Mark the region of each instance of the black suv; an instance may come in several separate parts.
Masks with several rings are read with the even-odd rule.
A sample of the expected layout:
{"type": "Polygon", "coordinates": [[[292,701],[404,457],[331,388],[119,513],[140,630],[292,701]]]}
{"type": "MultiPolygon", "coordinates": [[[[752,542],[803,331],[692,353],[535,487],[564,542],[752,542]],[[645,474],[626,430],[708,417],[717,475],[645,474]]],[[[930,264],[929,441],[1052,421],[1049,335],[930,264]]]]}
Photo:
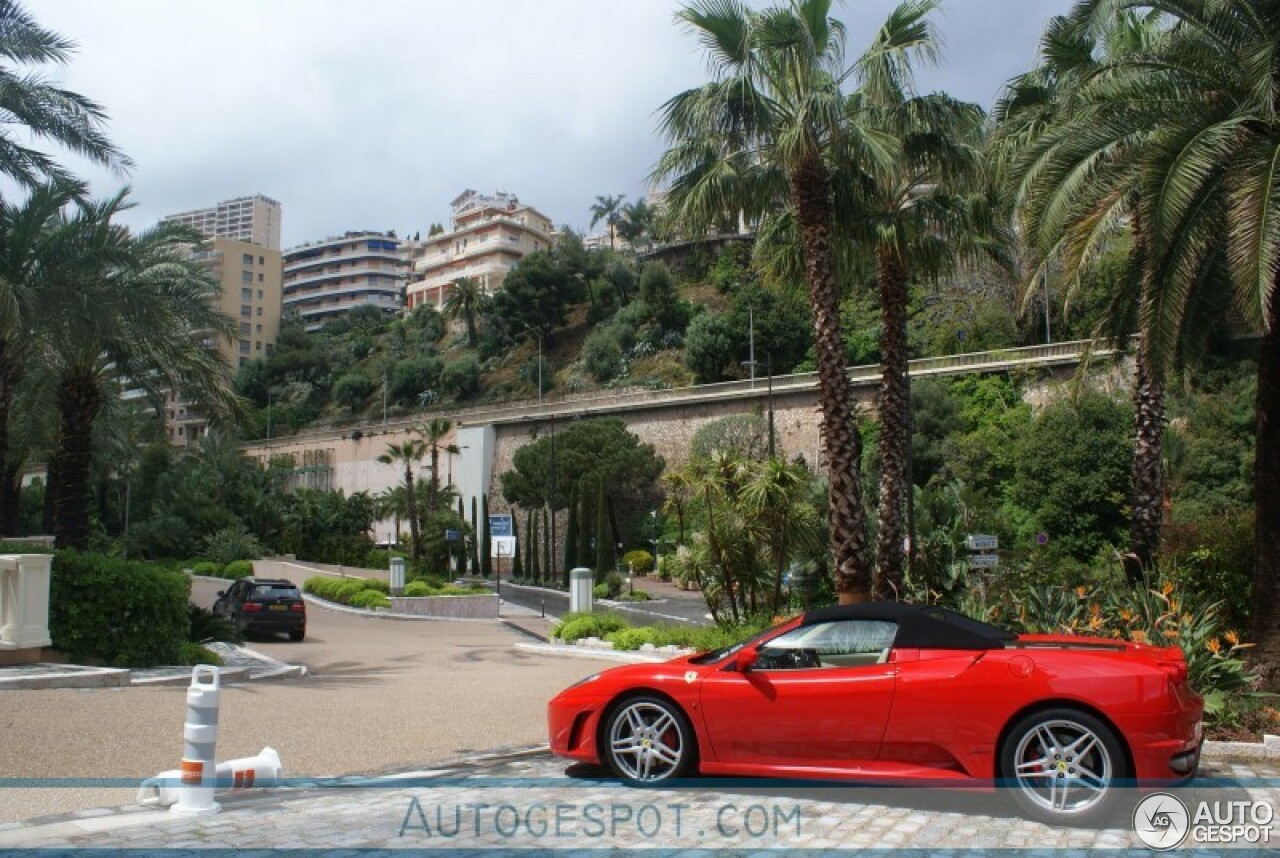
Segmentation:
{"type": "Polygon", "coordinates": [[[261,632],[266,633],[287,632],[292,641],[301,641],[305,638],[306,622],[305,603],[297,586],[288,580],[246,577],[237,581],[226,591],[220,591],[213,607],[213,613],[230,618],[239,632],[261,632]]]}

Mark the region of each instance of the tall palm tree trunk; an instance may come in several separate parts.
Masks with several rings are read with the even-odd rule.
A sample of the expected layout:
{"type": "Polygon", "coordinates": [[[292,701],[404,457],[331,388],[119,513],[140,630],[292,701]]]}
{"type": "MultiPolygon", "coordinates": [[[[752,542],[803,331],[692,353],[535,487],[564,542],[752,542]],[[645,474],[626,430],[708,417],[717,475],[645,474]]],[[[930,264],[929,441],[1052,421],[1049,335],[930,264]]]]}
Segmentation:
{"type": "Polygon", "coordinates": [[[1125,564],[1126,576],[1133,585],[1141,581],[1143,570],[1149,568],[1159,547],[1161,534],[1163,486],[1162,450],[1164,423],[1164,385],[1152,364],[1145,338],[1137,350],[1133,396],[1134,418],[1134,447],[1131,471],[1130,557],[1125,564]]]}
{"type": "Polygon", "coordinates": [[[410,553],[412,561],[417,561],[420,556],[420,529],[416,495],[412,470],[412,462],[406,459],[405,464],[406,510],[410,525],[410,553]]]}
{"type": "Polygon", "coordinates": [[[791,171],[788,176],[792,203],[803,240],[805,265],[813,320],[822,413],[821,438],[829,475],[828,520],[831,538],[834,581],[839,603],[846,604],[867,601],[871,599],[871,578],[866,559],[865,514],[860,483],[861,435],[854,421],[839,316],[839,297],[831,262],[831,225],[833,217],[829,172],[819,157],[812,157],[791,171]]]}
{"type": "Polygon", "coordinates": [[[81,373],[65,377],[57,392],[57,403],[60,415],[60,440],[54,457],[57,463],[57,491],[54,503],[54,532],[56,548],[88,549],[90,525],[90,473],[93,423],[103,404],[103,395],[92,375],[81,373]]]}
{"type": "Polygon", "coordinates": [[[1274,284],[1270,299],[1269,330],[1263,336],[1257,375],[1255,475],[1254,498],[1256,520],[1255,533],[1255,560],[1253,574],[1253,636],[1257,646],[1254,652],[1256,664],[1262,670],[1264,687],[1272,691],[1280,690],[1280,284],[1274,284]]]}
{"type": "Polygon", "coordinates": [[[877,596],[890,596],[900,583],[904,558],[902,534],[909,424],[907,324],[908,276],[905,264],[899,253],[891,248],[882,248],[877,254],[879,297],[883,321],[880,339],[882,362],[882,377],[877,406],[881,427],[878,445],[880,468],[874,590],[877,596]]]}

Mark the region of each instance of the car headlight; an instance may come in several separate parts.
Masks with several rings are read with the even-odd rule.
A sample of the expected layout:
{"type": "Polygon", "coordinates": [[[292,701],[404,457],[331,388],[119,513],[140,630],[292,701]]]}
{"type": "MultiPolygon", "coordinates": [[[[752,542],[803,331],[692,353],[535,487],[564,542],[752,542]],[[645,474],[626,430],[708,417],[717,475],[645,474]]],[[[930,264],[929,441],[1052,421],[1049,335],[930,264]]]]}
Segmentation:
{"type": "Polygon", "coordinates": [[[589,676],[569,686],[565,690],[570,690],[579,687],[597,680],[601,676],[600,672],[589,676]]]}

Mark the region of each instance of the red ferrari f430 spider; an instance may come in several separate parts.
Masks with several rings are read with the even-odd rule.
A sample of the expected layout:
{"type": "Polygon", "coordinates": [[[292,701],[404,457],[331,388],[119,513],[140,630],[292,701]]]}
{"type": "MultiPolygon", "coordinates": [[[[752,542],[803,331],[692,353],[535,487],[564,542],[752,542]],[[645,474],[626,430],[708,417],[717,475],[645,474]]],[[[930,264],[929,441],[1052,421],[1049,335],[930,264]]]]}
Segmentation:
{"type": "Polygon", "coordinates": [[[882,602],[812,610],[741,644],[661,663],[622,666],[590,676],[559,694],[549,704],[550,749],[559,756],[607,766],[625,782],[648,784],[695,774],[964,785],[1004,784],[1027,815],[1057,824],[1085,822],[1105,812],[1107,796],[1121,783],[1167,784],[1193,777],[1200,759],[1203,701],[1188,685],[1186,664],[1180,649],[1074,636],[1018,635],[938,607],[882,602]]]}

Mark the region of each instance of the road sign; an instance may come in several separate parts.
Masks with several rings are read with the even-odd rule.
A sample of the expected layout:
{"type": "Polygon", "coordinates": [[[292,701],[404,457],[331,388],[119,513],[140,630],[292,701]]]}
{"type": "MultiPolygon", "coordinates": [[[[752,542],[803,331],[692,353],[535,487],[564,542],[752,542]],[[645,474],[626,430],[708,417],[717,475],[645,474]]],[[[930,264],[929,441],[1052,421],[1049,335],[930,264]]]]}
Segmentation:
{"type": "Polygon", "coordinates": [[[996,567],[998,564],[998,555],[994,554],[976,554],[969,557],[971,569],[987,569],[996,567]]]}
{"type": "Polygon", "coordinates": [[[972,534],[966,537],[965,545],[968,550],[973,551],[992,551],[998,549],[998,539],[996,535],[972,534]]]}
{"type": "Polygon", "coordinates": [[[461,538],[461,534],[459,530],[447,529],[445,532],[445,537],[447,542],[459,541],[461,538]]]}
{"type": "Polygon", "coordinates": [[[491,557],[497,558],[508,557],[513,557],[515,553],[516,541],[514,537],[506,536],[496,536],[491,538],[491,557]]]}
{"type": "Polygon", "coordinates": [[[508,514],[504,515],[490,515],[488,518],[489,533],[491,537],[510,537],[513,535],[512,516],[508,514]]]}
{"type": "Polygon", "coordinates": [[[1044,546],[1048,544],[1049,540],[1049,535],[1044,532],[1040,532],[1035,536],[1036,542],[1039,546],[1044,546]]]}

